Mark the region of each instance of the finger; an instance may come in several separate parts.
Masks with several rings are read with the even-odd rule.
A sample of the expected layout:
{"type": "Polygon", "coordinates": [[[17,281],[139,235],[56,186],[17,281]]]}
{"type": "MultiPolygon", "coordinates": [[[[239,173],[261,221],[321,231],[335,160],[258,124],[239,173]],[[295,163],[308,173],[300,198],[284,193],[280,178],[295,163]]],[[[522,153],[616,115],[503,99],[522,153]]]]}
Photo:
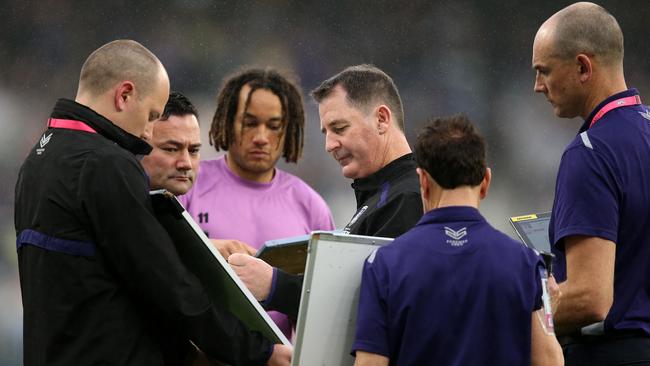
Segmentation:
{"type": "Polygon", "coordinates": [[[227,247],[219,247],[218,250],[221,255],[226,259],[228,259],[231,254],[227,247]]]}
{"type": "Polygon", "coordinates": [[[257,252],[258,251],[254,248],[250,246],[246,246],[246,248],[245,248],[247,252],[247,254],[252,255],[250,256],[255,256],[255,255],[257,252]]]}

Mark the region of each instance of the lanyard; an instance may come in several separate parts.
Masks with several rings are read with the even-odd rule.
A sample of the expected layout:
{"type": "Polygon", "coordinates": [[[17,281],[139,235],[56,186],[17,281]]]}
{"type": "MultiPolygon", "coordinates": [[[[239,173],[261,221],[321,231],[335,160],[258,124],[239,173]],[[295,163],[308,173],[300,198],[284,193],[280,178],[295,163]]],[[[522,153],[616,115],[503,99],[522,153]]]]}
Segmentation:
{"type": "Polygon", "coordinates": [[[74,130],[83,131],[91,133],[98,133],[94,129],[83,122],[75,120],[50,118],[48,121],[48,127],[54,128],[58,128],[74,130]]]}
{"type": "Polygon", "coordinates": [[[608,103],[599,110],[593,118],[588,128],[590,128],[600,119],[608,112],[614,109],[619,108],[625,106],[632,106],[641,104],[641,101],[639,95],[636,95],[628,97],[620,98],[608,103]]]}

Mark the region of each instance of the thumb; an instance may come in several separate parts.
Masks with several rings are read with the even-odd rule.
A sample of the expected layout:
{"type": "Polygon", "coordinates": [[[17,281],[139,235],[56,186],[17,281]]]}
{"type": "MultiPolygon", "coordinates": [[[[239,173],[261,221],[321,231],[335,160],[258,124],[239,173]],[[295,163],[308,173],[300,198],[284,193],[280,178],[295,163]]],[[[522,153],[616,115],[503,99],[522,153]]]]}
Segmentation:
{"type": "Polygon", "coordinates": [[[247,257],[249,257],[250,256],[240,253],[234,253],[229,256],[227,260],[230,265],[241,266],[246,265],[247,261],[247,257]]]}

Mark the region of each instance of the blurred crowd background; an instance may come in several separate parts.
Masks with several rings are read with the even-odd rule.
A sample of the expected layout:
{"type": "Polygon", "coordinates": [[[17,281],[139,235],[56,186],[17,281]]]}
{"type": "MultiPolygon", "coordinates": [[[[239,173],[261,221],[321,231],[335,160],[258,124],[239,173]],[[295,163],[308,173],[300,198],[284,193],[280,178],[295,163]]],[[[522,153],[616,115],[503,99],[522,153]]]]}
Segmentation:
{"type": "MultiPolygon", "coordinates": [[[[52,107],[59,96],[74,99],[79,71],[88,54],[108,41],[121,38],[136,39],[154,52],[167,67],[173,89],[187,94],[199,108],[203,142],[202,159],[214,158],[218,155],[208,143],[207,132],[214,111],[216,94],[223,77],[244,66],[275,67],[293,74],[304,90],[307,115],[305,155],[297,165],[279,165],[312,185],[330,205],[338,228],[344,226],[355,211],[355,199],[348,180],[341,176],[339,166],[324,150],[324,139],[320,132],[317,107],[307,93],[325,79],[349,65],[371,62],[391,75],[400,89],[405,108],[407,136],[411,144],[429,117],[466,112],[487,138],[493,178],[492,189],[480,208],[494,226],[514,236],[507,222],[508,216],[551,210],[556,171],[564,147],[575,135],[582,121],[556,119],[544,97],[533,93],[534,73],[531,68],[531,45],[537,29],[545,19],[571,1],[456,0],[430,1],[256,1],[162,0],[134,1],[0,0],[0,150],[0,272],[0,365],[21,365],[22,356],[22,314],[13,223],[14,184],[23,159],[42,132],[52,107]]],[[[600,1],[618,19],[625,36],[625,68],[628,87],[635,87],[650,98],[650,48],[647,43],[650,32],[650,4],[646,1],[600,1]]]]}

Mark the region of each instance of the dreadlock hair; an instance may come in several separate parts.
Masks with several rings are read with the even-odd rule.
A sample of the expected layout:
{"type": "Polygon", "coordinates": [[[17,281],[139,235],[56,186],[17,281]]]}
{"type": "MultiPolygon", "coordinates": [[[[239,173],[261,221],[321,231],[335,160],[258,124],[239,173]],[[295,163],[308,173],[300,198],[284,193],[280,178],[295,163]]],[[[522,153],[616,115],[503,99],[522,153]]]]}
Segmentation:
{"type": "Polygon", "coordinates": [[[268,69],[247,69],[225,79],[217,98],[217,108],[209,132],[209,143],[214,146],[217,151],[222,150],[227,151],[229,147],[234,141],[234,124],[241,90],[244,85],[248,85],[251,89],[248,94],[244,112],[248,109],[252,94],[258,89],[265,89],[270,91],[279,98],[282,106],[283,134],[285,136],[282,156],[284,157],[286,162],[296,163],[301,156],[304,142],[304,114],[302,96],[297,86],[277,71],[268,69]]]}

